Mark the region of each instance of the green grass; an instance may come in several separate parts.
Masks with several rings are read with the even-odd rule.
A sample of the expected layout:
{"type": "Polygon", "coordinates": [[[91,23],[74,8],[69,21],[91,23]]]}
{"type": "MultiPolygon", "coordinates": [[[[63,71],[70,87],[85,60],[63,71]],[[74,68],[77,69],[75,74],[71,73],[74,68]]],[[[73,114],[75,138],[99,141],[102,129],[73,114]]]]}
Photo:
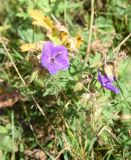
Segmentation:
{"type": "Polygon", "coordinates": [[[0,160],[24,160],[28,159],[53,160],[131,160],[131,92],[130,67],[131,63],[130,56],[131,51],[130,47],[131,43],[131,5],[129,0],[96,0],[93,4],[93,0],[27,0],[7,0],[5,1],[0,1],[0,91],[0,160]],[[49,40],[57,44],[62,43],[68,48],[70,61],[70,68],[66,71],[61,71],[55,75],[51,75],[40,66],[39,61],[37,57],[41,55],[41,41],[46,41],[49,40]],[[114,75],[118,75],[116,85],[122,92],[117,95],[108,90],[104,89],[99,83],[97,79],[97,68],[104,72],[105,64],[112,64],[114,75]],[[47,27],[50,23],[50,20],[45,22],[44,27],[32,25],[33,18],[28,11],[32,9],[42,10],[43,15],[51,19],[53,23],[58,22],[65,26],[63,33],[61,30],[62,26],[58,27],[57,32],[53,32],[53,34],[49,34],[47,27]],[[69,45],[70,43],[69,38],[74,43],[72,38],[76,39],[77,33],[83,40],[81,45],[77,49],[77,43],[71,47],[69,45]],[[33,50],[22,52],[21,45],[31,43],[37,44],[33,50]],[[68,30],[68,40],[61,40],[66,34],[66,29],[68,30]]]}

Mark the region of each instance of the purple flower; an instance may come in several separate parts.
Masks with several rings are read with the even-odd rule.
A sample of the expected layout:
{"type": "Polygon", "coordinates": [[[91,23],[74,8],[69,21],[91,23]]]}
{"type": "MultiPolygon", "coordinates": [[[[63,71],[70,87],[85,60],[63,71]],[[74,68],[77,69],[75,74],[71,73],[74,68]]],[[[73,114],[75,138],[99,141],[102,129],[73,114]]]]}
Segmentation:
{"type": "Polygon", "coordinates": [[[120,92],[120,90],[114,86],[113,85],[112,83],[116,80],[115,76],[113,79],[109,79],[107,75],[105,74],[106,75],[101,75],[100,71],[98,71],[98,80],[104,88],[105,88],[117,94],[121,93],[120,92]]]}
{"type": "Polygon", "coordinates": [[[44,46],[42,51],[41,62],[42,66],[46,68],[49,72],[51,74],[55,74],[59,71],[61,70],[65,70],[69,68],[69,64],[68,53],[67,49],[62,45],[54,46],[54,44],[52,42],[48,41],[44,44],[44,46]]]}

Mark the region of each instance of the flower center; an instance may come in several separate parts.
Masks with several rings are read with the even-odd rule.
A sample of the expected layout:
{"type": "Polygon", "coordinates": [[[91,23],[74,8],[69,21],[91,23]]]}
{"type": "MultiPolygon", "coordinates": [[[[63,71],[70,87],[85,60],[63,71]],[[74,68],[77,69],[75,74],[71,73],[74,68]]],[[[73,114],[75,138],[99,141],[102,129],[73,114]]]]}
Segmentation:
{"type": "Polygon", "coordinates": [[[55,59],[56,58],[51,58],[50,61],[52,63],[54,63],[55,59]]]}
{"type": "Polygon", "coordinates": [[[61,51],[56,53],[58,54],[54,57],[50,57],[49,60],[50,63],[55,63],[55,59],[61,55],[63,53],[61,51]]]}

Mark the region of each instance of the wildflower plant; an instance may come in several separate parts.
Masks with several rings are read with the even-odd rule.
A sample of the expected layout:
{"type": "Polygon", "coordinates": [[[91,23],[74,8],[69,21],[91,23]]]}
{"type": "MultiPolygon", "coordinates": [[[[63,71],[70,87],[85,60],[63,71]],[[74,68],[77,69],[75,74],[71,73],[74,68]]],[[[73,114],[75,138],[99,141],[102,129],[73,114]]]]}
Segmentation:
{"type": "Polygon", "coordinates": [[[120,92],[120,90],[114,86],[113,86],[112,82],[113,83],[116,79],[114,76],[113,79],[110,79],[106,74],[102,76],[99,70],[98,72],[98,80],[104,88],[105,88],[117,94],[121,93],[120,92]]]}
{"type": "Polygon", "coordinates": [[[131,101],[130,96],[131,92],[130,69],[130,39],[131,35],[130,30],[130,11],[131,5],[125,0],[97,1],[92,0],[88,1],[72,1],[68,0],[62,1],[54,0],[34,1],[18,0],[17,3],[14,1],[4,1],[5,7],[1,12],[1,1],[0,10],[1,15],[0,24],[0,31],[2,36],[0,36],[0,123],[0,155],[6,159],[44,159],[51,160],[55,159],[72,160],[85,160],[92,159],[115,160],[130,159],[131,145],[130,139],[131,135],[130,127],[131,113],[131,101]]]}
{"type": "Polygon", "coordinates": [[[55,46],[54,45],[52,42],[47,41],[44,45],[42,52],[41,61],[42,66],[46,68],[50,73],[51,74],[55,74],[60,70],[67,70],[69,67],[69,63],[68,52],[67,50],[63,45],[55,46]]]}

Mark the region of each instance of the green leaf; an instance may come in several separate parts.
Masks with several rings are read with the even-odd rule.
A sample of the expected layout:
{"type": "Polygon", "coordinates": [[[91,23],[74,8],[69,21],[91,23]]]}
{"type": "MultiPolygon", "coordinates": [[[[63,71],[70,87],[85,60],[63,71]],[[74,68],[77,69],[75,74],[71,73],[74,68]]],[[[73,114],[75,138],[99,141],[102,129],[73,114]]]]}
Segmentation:
{"type": "Polygon", "coordinates": [[[16,14],[16,16],[24,19],[28,18],[30,16],[25,12],[20,12],[16,14]]]}
{"type": "Polygon", "coordinates": [[[95,23],[96,27],[97,27],[106,31],[111,32],[115,32],[115,27],[114,29],[113,23],[111,19],[109,19],[105,18],[101,16],[97,18],[96,17],[95,23]]]}
{"type": "Polygon", "coordinates": [[[13,147],[12,138],[9,136],[0,136],[0,149],[4,150],[5,151],[10,151],[11,152],[13,148],[12,145],[13,147]]]}
{"type": "Polygon", "coordinates": [[[0,125],[0,134],[7,134],[8,133],[8,129],[5,127],[0,125]]]}
{"type": "Polygon", "coordinates": [[[31,75],[30,79],[30,83],[31,83],[36,79],[38,78],[38,70],[34,70],[31,75]]]}

